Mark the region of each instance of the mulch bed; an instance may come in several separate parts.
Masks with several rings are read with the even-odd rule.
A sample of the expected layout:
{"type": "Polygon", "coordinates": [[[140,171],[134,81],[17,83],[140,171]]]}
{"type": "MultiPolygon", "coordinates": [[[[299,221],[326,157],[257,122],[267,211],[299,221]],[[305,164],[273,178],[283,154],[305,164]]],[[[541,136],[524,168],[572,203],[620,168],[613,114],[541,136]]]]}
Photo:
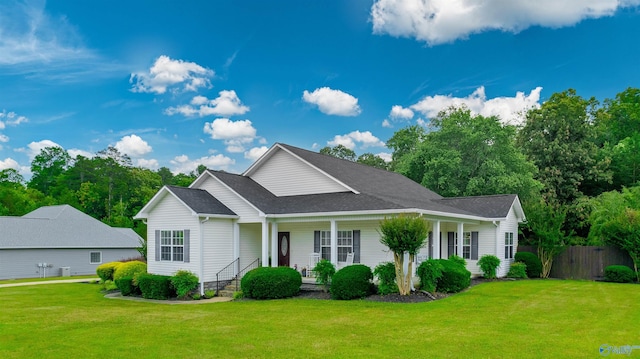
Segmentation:
{"type": "MultiPolygon", "coordinates": [[[[442,293],[436,293],[431,296],[421,291],[414,291],[410,295],[404,296],[397,294],[379,295],[377,294],[366,297],[364,300],[379,302],[406,303],[419,303],[442,299],[454,294],[442,293]]],[[[314,299],[325,300],[330,300],[331,298],[330,294],[320,290],[318,290],[318,287],[314,288],[309,286],[303,286],[301,289],[300,294],[294,298],[314,299]]],[[[471,282],[471,287],[492,280],[488,280],[483,278],[474,278],[471,282]]],[[[492,281],[508,280],[512,280],[510,279],[497,279],[492,281]]]]}

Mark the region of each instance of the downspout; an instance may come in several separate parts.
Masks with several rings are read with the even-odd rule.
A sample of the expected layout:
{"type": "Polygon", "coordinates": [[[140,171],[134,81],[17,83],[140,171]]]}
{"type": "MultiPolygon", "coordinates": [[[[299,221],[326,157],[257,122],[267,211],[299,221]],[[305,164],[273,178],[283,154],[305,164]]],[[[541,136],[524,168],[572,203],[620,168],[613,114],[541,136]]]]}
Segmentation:
{"type": "Polygon", "coordinates": [[[199,267],[200,277],[200,296],[204,296],[204,260],[204,224],[211,218],[207,216],[204,220],[200,221],[200,263],[199,267]]]}
{"type": "MultiPolygon", "coordinates": [[[[494,220],[492,222],[495,227],[495,232],[494,236],[495,240],[495,253],[496,257],[501,258],[499,249],[499,245],[500,245],[498,236],[500,223],[499,222],[494,220]]],[[[496,275],[498,275],[500,266],[502,266],[502,259],[500,259],[500,264],[498,269],[497,270],[496,275]]]]}

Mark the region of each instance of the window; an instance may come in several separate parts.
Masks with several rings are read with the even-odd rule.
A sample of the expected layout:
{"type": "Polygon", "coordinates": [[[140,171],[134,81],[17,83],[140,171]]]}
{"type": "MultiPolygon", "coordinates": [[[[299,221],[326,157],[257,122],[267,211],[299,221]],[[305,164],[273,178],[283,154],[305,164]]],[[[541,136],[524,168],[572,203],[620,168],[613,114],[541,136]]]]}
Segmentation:
{"type": "MultiPolygon", "coordinates": [[[[353,252],[353,231],[348,230],[346,231],[337,231],[337,238],[338,260],[340,262],[346,262],[347,254],[353,252]]],[[[321,258],[324,259],[330,260],[331,246],[331,231],[320,231],[320,248],[321,258]]]]}
{"type": "Polygon", "coordinates": [[[184,230],[164,230],[160,232],[160,259],[163,261],[184,261],[184,230]]]}
{"type": "Polygon", "coordinates": [[[330,260],[331,256],[331,231],[320,231],[320,238],[321,258],[323,259],[330,260]]]}
{"type": "Polygon", "coordinates": [[[513,251],[514,247],[514,243],[513,232],[505,232],[505,259],[512,259],[514,255],[513,251]]]}
{"type": "Polygon", "coordinates": [[[465,259],[471,259],[471,232],[463,232],[463,240],[462,253],[462,257],[465,259]]]}
{"type": "Polygon", "coordinates": [[[102,263],[101,252],[90,252],[90,264],[100,264],[102,263]]]}
{"type": "Polygon", "coordinates": [[[337,235],[338,255],[338,262],[346,262],[347,254],[353,252],[353,232],[349,230],[347,231],[338,231],[337,235]]]}

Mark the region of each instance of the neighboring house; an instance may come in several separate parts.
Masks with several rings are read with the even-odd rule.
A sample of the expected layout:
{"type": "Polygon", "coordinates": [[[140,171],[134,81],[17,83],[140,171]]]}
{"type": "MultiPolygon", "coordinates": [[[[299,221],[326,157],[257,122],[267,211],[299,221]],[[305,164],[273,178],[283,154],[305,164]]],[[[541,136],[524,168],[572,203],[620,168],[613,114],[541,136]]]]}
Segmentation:
{"type": "Polygon", "coordinates": [[[94,274],[99,264],[139,256],[138,248],[142,239],[132,229],[111,227],[68,205],[42,207],[21,217],[0,217],[0,279],[5,279],[94,274]]]}
{"type": "Polygon", "coordinates": [[[497,275],[505,277],[517,246],[518,224],[524,221],[525,217],[517,195],[504,195],[445,198],[399,174],[286,145],[277,143],[241,175],[211,170],[204,171],[188,188],[164,186],[134,218],[146,220],[148,227],[148,272],[169,275],[180,269],[192,270],[205,283],[216,281],[216,273],[239,258],[237,270],[259,259],[264,266],[308,267],[315,252],[341,268],[353,252],[353,261],[373,268],[382,262],[393,260],[393,255],[380,242],[379,223],[383,218],[405,213],[419,214],[431,223],[436,240],[430,234],[428,243],[417,258],[446,258],[455,253],[467,260],[469,270],[476,275],[481,273],[476,261],[483,255],[492,254],[502,259],[497,275]]]}

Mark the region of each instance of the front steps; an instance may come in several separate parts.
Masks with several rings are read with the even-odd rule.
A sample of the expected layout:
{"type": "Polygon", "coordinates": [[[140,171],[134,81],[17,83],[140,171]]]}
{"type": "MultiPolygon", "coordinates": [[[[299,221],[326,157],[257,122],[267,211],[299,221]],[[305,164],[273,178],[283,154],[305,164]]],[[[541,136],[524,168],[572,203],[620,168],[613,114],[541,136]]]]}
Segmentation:
{"type": "Polygon", "coordinates": [[[233,298],[233,295],[236,291],[236,284],[239,292],[240,288],[240,284],[238,281],[238,279],[234,279],[227,285],[222,289],[219,291],[217,296],[222,297],[228,297],[233,298]]]}

